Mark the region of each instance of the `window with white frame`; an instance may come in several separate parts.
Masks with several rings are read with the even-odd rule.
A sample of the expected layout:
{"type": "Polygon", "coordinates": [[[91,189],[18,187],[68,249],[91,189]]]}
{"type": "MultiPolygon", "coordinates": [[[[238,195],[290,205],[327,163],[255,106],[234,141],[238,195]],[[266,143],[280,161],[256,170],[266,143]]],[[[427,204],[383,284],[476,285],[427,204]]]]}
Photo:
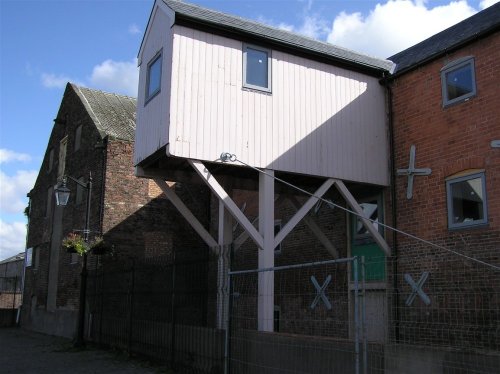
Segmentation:
{"type": "Polygon", "coordinates": [[[146,91],[145,100],[146,104],[149,101],[161,91],[161,84],[162,62],[162,54],[160,51],[150,62],[147,66],[146,91]]]}
{"type": "Polygon", "coordinates": [[[444,107],[466,100],[476,95],[475,69],[474,66],[474,58],[469,56],[452,62],[441,69],[442,93],[444,107]]]}
{"type": "Polygon", "coordinates": [[[487,223],[487,207],[485,181],[484,171],[463,176],[449,178],[446,182],[448,214],[448,228],[461,228],[479,225],[487,223]]]}
{"type": "Polygon", "coordinates": [[[243,46],[243,86],[247,88],[255,89],[268,92],[271,92],[271,51],[267,49],[245,44],[243,46]]]}

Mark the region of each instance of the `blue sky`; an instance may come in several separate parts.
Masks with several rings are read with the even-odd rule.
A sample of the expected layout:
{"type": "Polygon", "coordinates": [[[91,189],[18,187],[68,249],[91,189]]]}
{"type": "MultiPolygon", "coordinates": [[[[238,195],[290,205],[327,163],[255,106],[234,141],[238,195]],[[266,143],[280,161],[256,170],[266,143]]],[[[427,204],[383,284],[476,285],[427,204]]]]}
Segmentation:
{"type": "MultiPolygon", "coordinates": [[[[88,87],[135,96],[137,83],[136,56],[153,3],[153,0],[102,0],[22,1],[0,0],[0,260],[24,250],[25,219],[22,213],[27,203],[26,194],[34,184],[46,147],[55,116],[58,110],[66,82],[71,81],[88,87]]],[[[372,1],[364,0],[191,0],[192,3],[258,21],[372,55],[387,57],[410,46],[498,1],[494,0],[433,1],[415,0],[372,1]]]]}

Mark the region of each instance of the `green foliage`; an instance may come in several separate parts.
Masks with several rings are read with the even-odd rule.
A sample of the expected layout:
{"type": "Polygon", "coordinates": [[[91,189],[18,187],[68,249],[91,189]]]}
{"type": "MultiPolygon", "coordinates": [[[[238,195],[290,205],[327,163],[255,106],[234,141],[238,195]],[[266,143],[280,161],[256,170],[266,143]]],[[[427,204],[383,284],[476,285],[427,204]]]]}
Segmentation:
{"type": "Polygon", "coordinates": [[[81,235],[74,233],[70,233],[63,241],[62,243],[63,247],[67,249],[69,251],[73,251],[79,255],[82,256],[89,250],[88,244],[86,243],[81,235]]]}

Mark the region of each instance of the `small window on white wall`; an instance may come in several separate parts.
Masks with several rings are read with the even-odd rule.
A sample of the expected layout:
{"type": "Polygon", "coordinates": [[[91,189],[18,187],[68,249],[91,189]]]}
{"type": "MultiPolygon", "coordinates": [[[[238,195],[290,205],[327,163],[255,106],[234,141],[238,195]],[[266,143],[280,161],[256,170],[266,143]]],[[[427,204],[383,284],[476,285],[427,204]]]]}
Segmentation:
{"type": "Polygon", "coordinates": [[[249,88],[255,89],[268,92],[271,92],[271,51],[267,49],[245,44],[243,47],[243,86],[249,88]]]}
{"type": "Polygon", "coordinates": [[[148,65],[147,68],[146,90],[145,101],[146,103],[159,93],[161,90],[162,56],[161,52],[154,57],[148,65]]]}
{"type": "Polygon", "coordinates": [[[464,228],[488,223],[487,222],[487,207],[485,181],[485,177],[484,172],[480,172],[459,177],[451,178],[446,181],[448,212],[448,228],[464,228]]]}

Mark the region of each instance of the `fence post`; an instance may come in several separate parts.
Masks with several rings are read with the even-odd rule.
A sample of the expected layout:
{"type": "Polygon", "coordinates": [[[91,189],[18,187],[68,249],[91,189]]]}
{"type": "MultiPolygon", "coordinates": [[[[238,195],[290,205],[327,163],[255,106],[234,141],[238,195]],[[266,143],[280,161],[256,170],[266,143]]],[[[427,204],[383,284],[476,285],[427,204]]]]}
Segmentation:
{"type": "Polygon", "coordinates": [[[359,374],[359,364],[360,366],[359,357],[360,350],[359,343],[359,321],[358,288],[358,258],[359,257],[355,256],[353,261],[354,277],[354,319],[355,327],[354,325],[355,335],[355,374],[359,374]]]}
{"type": "Polygon", "coordinates": [[[98,342],[100,346],[102,343],[102,326],[103,322],[104,302],[104,278],[105,274],[104,269],[103,267],[101,270],[101,284],[100,291],[101,289],[100,306],[100,311],[99,320],[100,318],[99,325],[99,335],[98,342]]]}
{"type": "Polygon", "coordinates": [[[231,244],[229,251],[229,260],[227,276],[228,276],[227,283],[228,290],[228,294],[227,301],[228,299],[227,311],[226,315],[227,319],[225,335],[225,349],[224,374],[230,374],[230,338],[231,324],[232,302],[232,283],[231,270],[233,250],[233,244],[231,244]]]}
{"type": "Polygon", "coordinates": [[[363,255],[361,258],[361,284],[362,290],[361,294],[362,296],[361,315],[362,313],[361,320],[362,331],[363,345],[363,373],[366,374],[367,372],[367,340],[366,317],[366,294],[365,281],[366,275],[365,258],[363,255]]]}
{"type": "Polygon", "coordinates": [[[135,270],[135,262],[133,258],[132,260],[131,275],[131,281],[129,289],[129,321],[128,342],[128,353],[129,357],[131,355],[132,339],[133,317],[134,292],[135,270]]]}
{"type": "Polygon", "coordinates": [[[175,285],[176,269],[176,254],[174,249],[173,257],[172,274],[172,280],[171,303],[171,358],[171,366],[173,370],[175,367],[175,340],[176,318],[175,295],[175,289],[176,283],[175,285]]]}

